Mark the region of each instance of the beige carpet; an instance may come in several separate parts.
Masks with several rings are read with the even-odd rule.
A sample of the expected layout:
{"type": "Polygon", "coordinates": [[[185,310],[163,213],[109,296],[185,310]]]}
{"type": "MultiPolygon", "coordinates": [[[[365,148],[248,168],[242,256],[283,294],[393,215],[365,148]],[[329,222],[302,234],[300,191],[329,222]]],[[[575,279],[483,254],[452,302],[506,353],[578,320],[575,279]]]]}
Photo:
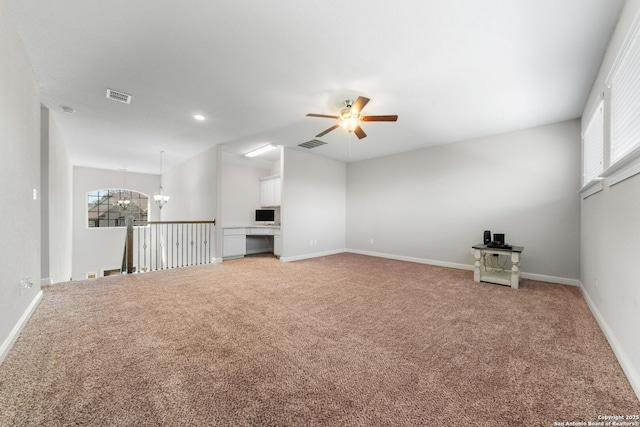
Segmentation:
{"type": "Polygon", "coordinates": [[[525,280],[518,291],[498,285],[474,283],[471,272],[347,254],[289,263],[261,257],[167,271],[61,284],[46,289],[41,303],[0,369],[0,426],[416,426],[553,426],[555,422],[596,422],[599,415],[640,414],[640,404],[577,288],[525,280]]]}

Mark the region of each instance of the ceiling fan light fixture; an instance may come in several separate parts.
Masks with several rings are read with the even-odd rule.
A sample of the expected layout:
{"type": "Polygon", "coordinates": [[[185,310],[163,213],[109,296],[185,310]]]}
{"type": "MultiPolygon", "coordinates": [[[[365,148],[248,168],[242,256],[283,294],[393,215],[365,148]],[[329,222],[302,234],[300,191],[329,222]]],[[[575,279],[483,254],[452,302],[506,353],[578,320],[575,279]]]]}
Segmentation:
{"type": "Polygon", "coordinates": [[[343,128],[349,132],[352,132],[359,126],[360,118],[359,114],[355,112],[349,107],[342,110],[340,114],[340,124],[343,128]]]}
{"type": "Polygon", "coordinates": [[[391,122],[397,121],[397,115],[371,116],[362,116],[361,112],[371,99],[360,96],[354,101],[349,99],[344,101],[345,107],[338,115],[316,114],[310,113],[306,115],[309,117],[314,117],[336,119],[338,122],[331,127],[316,135],[316,138],[321,137],[339,127],[343,127],[348,133],[354,133],[360,139],[365,138],[367,135],[360,126],[360,121],[391,122]]]}
{"type": "Polygon", "coordinates": [[[341,126],[346,130],[349,132],[353,132],[357,126],[359,126],[360,119],[356,116],[349,116],[351,117],[343,118],[341,121],[341,126]]]}

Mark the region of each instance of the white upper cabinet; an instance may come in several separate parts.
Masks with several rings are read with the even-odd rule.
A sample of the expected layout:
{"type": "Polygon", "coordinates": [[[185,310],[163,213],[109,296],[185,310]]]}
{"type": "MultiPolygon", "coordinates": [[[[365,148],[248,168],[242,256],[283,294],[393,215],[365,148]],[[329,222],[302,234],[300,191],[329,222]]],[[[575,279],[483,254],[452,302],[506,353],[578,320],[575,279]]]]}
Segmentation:
{"type": "Polygon", "coordinates": [[[280,176],[271,176],[260,179],[261,189],[261,207],[273,207],[280,206],[281,202],[281,180],[280,176]]]}

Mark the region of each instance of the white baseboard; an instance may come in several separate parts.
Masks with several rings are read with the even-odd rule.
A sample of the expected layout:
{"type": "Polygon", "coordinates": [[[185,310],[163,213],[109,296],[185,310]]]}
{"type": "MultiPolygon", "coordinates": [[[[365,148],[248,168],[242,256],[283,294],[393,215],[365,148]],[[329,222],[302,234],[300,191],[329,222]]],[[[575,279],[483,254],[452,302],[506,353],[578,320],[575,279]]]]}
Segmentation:
{"type": "MultiPolygon", "coordinates": [[[[390,254],[352,249],[348,249],[347,252],[371,256],[391,259],[418,263],[438,266],[473,271],[475,266],[464,264],[456,263],[412,257],[390,254]]],[[[522,272],[521,275],[522,278],[546,282],[562,284],[566,285],[579,286],[579,280],[531,273],[522,272]]]]}
{"type": "Polygon", "coordinates": [[[289,262],[301,260],[306,259],[314,258],[342,253],[347,252],[347,249],[338,249],[336,250],[326,251],[300,255],[289,257],[280,257],[280,262],[289,262]]]}
{"type": "Polygon", "coordinates": [[[528,279],[545,282],[556,283],[566,285],[575,286],[579,287],[580,283],[579,279],[572,279],[553,276],[544,275],[529,273],[522,272],[521,275],[522,278],[528,279]]]}
{"type": "Polygon", "coordinates": [[[20,334],[22,330],[33,313],[38,305],[42,297],[43,293],[41,289],[34,298],[17,323],[12,330],[9,335],[5,340],[0,347],[0,364],[4,361],[10,350],[20,334]]]}
{"type": "Polygon", "coordinates": [[[624,372],[631,386],[640,401],[640,374],[634,367],[629,358],[596,306],[593,302],[586,290],[581,282],[579,283],[580,290],[588,306],[603,332],[624,372]]]}
{"type": "Polygon", "coordinates": [[[434,260],[398,255],[367,251],[352,249],[348,249],[347,252],[352,253],[383,258],[398,260],[431,265],[453,268],[458,269],[469,270],[473,271],[473,265],[468,265],[456,263],[434,260]]]}

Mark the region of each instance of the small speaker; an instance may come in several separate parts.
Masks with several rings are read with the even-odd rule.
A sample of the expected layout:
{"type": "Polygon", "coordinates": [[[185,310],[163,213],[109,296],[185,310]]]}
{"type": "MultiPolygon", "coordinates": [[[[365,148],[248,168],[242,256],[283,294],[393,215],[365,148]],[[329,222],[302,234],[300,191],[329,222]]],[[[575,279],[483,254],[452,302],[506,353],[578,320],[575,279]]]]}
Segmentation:
{"type": "Polygon", "coordinates": [[[484,231],[484,244],[488,244],[492,241],[491,238],[491,232],[489,230],[485,230],[487,231],[484,231]]]}
{"type": "Polygon", "coordinates": [[[494,240],[499,244],[504,245],[505,243],[505,235],[503,234],[494,233],[494,240]]]}

